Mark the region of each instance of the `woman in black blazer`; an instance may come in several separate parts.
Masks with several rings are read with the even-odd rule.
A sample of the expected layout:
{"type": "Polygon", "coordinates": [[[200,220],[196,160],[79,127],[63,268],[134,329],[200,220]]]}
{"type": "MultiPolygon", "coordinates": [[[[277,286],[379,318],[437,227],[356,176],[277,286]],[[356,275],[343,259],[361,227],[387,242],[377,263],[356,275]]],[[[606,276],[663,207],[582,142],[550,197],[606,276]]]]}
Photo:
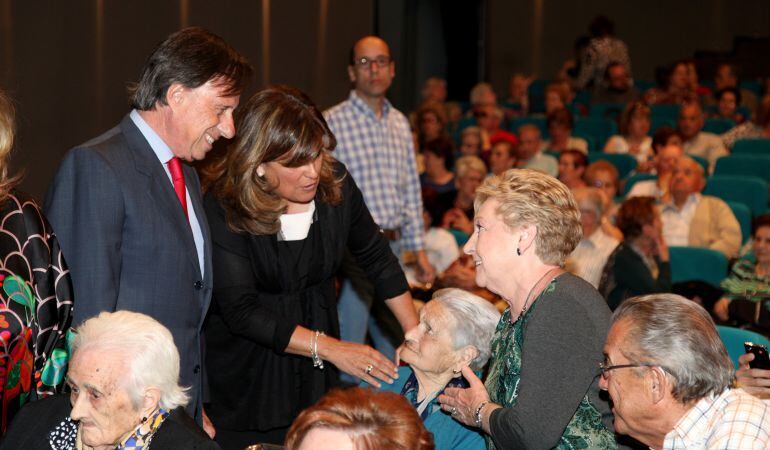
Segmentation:
{"type": "Polygon", "coordinates": [[[345,167],[330,156],[337,142],[320,112],[306,95],[293,88],[279,86],[260,91],[249,100],[238,119],[239,136],[224,158],[211,168],[205,205],[213,241],[214,292],[205,330],[210,401],[205,409],[217,430],[217,441],[225,448],[240,448],[257,442],[282,443],[287,430],[300,411],[316,402],[338,379],[337,369],[377,385],[397,377],[395,364],[371,347],[339,340],[334,278],[346,248],[352,252],[405,330],[418,324],[407,283],[397,260],[366,207],[361,193],[345,167]]]}

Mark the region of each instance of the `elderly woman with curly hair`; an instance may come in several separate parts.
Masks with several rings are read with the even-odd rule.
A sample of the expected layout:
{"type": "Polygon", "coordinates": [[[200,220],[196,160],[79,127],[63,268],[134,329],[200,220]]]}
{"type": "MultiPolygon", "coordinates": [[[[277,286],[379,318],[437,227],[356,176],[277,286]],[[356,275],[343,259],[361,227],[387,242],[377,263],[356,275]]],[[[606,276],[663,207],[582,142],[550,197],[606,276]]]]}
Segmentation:
{"type": "Polygon", "coordinates": [[[70,273],[61,251],[57,237],[35,201],[28,195],[15,189],[22,178],[9,172],[9,157],[14,144],[15,130],[14,108],[11,100],[0,90],[0,262],[0,341],[0,399],[2,403],[0,410],[0,437],[4,433],[12,418],[26,402],[60,392],[64,386],[64,377],[69,357],[64,341],[72,319],[73,291],[70,273]]]}
{"type": "Polygon", "coordinates": [[[534,170],[518,169],[489,179],[479,188],[475,202],[475,230],[464,249],[475,260],[477,284],[498,294],[509,304],[497,326],[491,345],[491,362],[485,386],[468,366],[461,370],[470,388],[447,388],[439,400],[446,411],[463,424],[483,430],[487,435],[487,448],[515,448],[538,449],[565,448],[616,448],[607,402],[600,400],[596,367],[601,360],[603,343],[610,322],[610,312],[602,298],[589,283],[562,270],[561,266],[580,240],[582,234],[578,206],[569,190],[554,178],[534,170]]]}
{"type": "Polygon", "coordinates": [[[500,315],[494,305],[479,297],[460,289],[448,288],[437,291],[432,298],[420,311],[420,325],[407,333],[405,343],[400,352],[400,360],[409,364],[400,368],[398,381],[391,385],[383,385],[383,390],[400,393],[414,406],[428,430],[433,433],[436,448],[441,450],[460,449],[485,449],[484,437],[478,431],[464,427],[441,410],[437,397],[448,387],[469,387],[462,377],[462,368],[467,367],[480,375],[488,360],[490,353],[490,342],[500,315]]]}

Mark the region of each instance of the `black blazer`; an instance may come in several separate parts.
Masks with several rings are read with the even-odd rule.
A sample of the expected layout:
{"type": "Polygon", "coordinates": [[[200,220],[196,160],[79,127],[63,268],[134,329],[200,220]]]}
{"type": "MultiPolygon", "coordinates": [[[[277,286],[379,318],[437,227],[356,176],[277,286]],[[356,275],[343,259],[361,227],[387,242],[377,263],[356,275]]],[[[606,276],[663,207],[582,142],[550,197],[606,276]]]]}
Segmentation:
{"type": "Polygon", "coordinates": [[[130,310],[146,314],[156,319],[170,330],[181,357],[180,377],[182,385],[191,387],[188,411],[191,415],[198,413],[203,385],[201,342],[202,324],[210,303],[212,280],[210,235],[203,206],[199,180],[193,168],[183,164],[186,186],[203,235],[205,274],[202,278],[193,235],[167,174],[149,144],[128,115],[117,127],[67,153],[47,194],[45,209],[71,270],[77,306],[72,326],[102,311],[130,310]]]}
{"type": "Polygon", "coordinates": [[[297,325],[322,331],[331,336],[339,337],[334,278],[347,248],[351,251],[374,284],[378,297],[388,299],[406,292],[408,285],[398,262],[365,205],[362,194],[342,164],[335,166],[336,177],[344,177],[341,204],[331,205],[315,197],[316,214],[301,254],[310,269],[305,277],[294,279],[296,268],[275,235],[255,235],[233,232],[228,228],[223,209],[214,196],[207,195],[205,205],[212,231],[215,278],[212,305],[205,327],[207,351],[206,362],[208,370],[211,402],[206,411],[216,427],[232,430],[264,430],[289,426],[301,410],[313,404],[336,382],[337,374],[332,364],[326,362],[324,370],[314,369],[310,358],[283,353],[297,325]]]}
{"type": "MultiPolygon", "coordinates": [[[[10,425],[8,432],[0,443],[0,450],[50,450],[49,433],[70,415],[71,409],[70,398],[66,395],[55,395],[25,405],[10,425]]],[[[182,449],[219,450],[220,446],[210,439],[181,408],[176,408],[165,420],[154,436],[148,450],[177,450],[182,449]]]]}

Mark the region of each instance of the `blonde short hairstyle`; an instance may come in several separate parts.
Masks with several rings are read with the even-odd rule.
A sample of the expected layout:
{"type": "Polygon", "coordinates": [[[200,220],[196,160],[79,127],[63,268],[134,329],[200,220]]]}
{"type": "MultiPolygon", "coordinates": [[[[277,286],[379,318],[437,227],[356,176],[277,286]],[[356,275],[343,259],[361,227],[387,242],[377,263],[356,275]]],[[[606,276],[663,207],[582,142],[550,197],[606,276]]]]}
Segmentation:
{"type": "Polygon", "coordinates": [[[499,204],[497,211],[504,223],[512,230],[523,226],[532,225],[538,229],[535,241],[535,253],[544,264],[562,265],[583,237],[578,206],[569,189],[555,178],[538,171],[529,169],[511,169],[498,176],[488,177],[477,190],[474,208],[477,213],[483,203],[490,199],[496,200],[499,204]]]}
{"type": "Polygon", "coordinates": [[[484,162],[479,157],[473,156],[463,156],[456,161],[455,166],[455,171],[457,178],[462,178],[466,176],[470,171],[477,171],[484,175],[487,173],[487,168],[484,162]]]}

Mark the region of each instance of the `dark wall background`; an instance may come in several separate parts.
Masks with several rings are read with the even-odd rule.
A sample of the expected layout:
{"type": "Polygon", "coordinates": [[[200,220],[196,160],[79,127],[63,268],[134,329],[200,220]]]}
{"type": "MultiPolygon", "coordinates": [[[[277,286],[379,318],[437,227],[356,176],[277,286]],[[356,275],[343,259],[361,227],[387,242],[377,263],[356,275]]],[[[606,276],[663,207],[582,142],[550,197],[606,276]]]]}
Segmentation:
{"type": "Polygon", "coordinates": [[[570,54],[575,37],[585,32],[591,17],[603,12],[616,22],[618,35],[629,44],[636,77],[651,79],[656,66],[704,50],[729,50],[735,35],[770,36],[770,7],[767,0],[699,0],[650,0],[638,1],[592,0],[555,1],[535,0],[115,0],[0,0],[0,84],[16,100],[19,126],[18,141],[11,163],[13,170],[27,170],[22,188],[41,200],[64,151],[114,126],[128,110],[125,86],[136,79],[146,56],[165,36],[185,25],[200,25],[215,31],[248,57],[256,69],[256,80],[248,94],[269,83],[287,83],[306,91],[324,109],[345,98],[349,87],[346,70],[348,48],[358,37],[377,32],[390,43],[396,63],[396,78],[389,96],[397,108],[408,110],[418,103],[421,84],[431,75],[448,78],[451,98],[464,100],[470,87],[479,80],[488,80],[503,94],[510,74],[518,70],[550,77],[570,54]]]}

